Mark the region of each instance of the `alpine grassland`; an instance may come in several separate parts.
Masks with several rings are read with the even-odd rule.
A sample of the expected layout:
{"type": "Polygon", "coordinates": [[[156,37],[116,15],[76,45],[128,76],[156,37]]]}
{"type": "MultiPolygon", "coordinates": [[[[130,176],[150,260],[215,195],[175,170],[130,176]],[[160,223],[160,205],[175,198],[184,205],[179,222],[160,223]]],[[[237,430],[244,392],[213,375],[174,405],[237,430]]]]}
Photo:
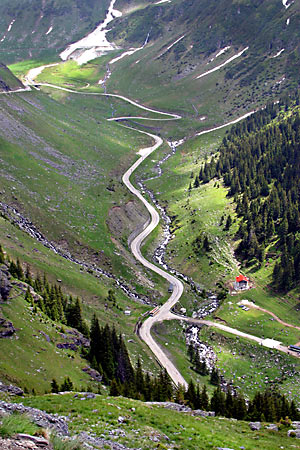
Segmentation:
{"type": "Polygon", "coordinates": [[[131,447],[144,449],[167,448],[188,449],[202,450],[213,449],[218,447],[237,448],[243,446],[250,450],[257,450],[258,446],[265,450],[272,450],[283,447],[288,448],[291,444],[290,438],[286,438],[286,428],[282,427],[280,431],[275,433],[263,426],[260,431],[252,432],[249,427],[249,423],[222,418],[204,417],[194,417],[190,414],[171,411],[159,405],[118,397],[109,397],[105,395],[97,395],[96,398],[82,401],[82,395],[66,394],[57,396],[50,395],[23,398],[22,402],[27,406],[37,407],[51,413],[56,413],[69,417],[69,427],[72,434],[79,434],[83,429],[95,436],[110,439],[112,435],[117,435],[118,443],[131,447]]]}
{"type": "Polygon", "coordinates": [[[131,199],[121,182],[121,175],[135,157],[135,153],[150,141],[144,136],[128,129],[124,130],[119,125],[104,119],[102,111],[111,108],[113,101],[102,97],[94,99],[88,98],[79,100],[68,93],[63,93],[63,98],[57,101],[42,93],[30,92],[21,97],[14,94],[10,97],[1,97],[3,120],[1,152],[5,155],[5,168],[6,174],[3,178],[3,193],[2,200],[14,206],[29,219],[33,221],[47,238],[66,248],[73,254],[92,253],[99,252],[102,267],[108,268],[110,259],[115,259],[121,273],[126,273],[126,268],[119,258],[115,258],[115,247],[109,236],[107,226],[107,217],[115,206],[126,205],[131,199]],[[18,178],[18,183],[11,184],[18,178]],[[15,127],[16,133],[12,131],[15,127]]]}

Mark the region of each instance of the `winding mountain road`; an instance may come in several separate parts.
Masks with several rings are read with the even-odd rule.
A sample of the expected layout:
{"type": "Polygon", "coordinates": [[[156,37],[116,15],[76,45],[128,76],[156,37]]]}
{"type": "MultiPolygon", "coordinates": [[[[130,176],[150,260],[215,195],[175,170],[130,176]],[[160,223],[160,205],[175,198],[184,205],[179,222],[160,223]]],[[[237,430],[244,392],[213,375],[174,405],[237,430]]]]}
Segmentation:
{"type": "MultiPolygon", "coordinates": [[[[146,135],[154,140],[154,144],[146,148],[140,149],[138,153],[139,157],[123,176],[122,181],[132,194],[136,196],[145,206],[151,217],[150,224],[148,220],[142,232],[130,243],[131,250],[136,259],[145,267],[153,271],[168,281],[174,287],[170,297],[159,309],[158,313],[154,316],[147,318],[142,324],[139,331],[140,337],[149,347],[159,362],[167,371],[174,383],[177,385],[189,386],[186,381],[159,345],[156,343],[151,334],[151,329],[155,323],[167,320],[184,320],[188,322],[217,327],[232,334],[253,340],[264,346],[278,349],[288,354],[288,348],[281,346],[278,341],[264,340],[224,325],[210,321],[200,320],[196,320],[175,315],[169,311],[177,302],[180,298],[183,292],[183,286],[182,282],[164,270],[145,259],[141,252],[141,247],[143,242],[156,227],[160,220],[159,215],[155,208],[145,199],[139,190],[134,187],[130,180],[130,177],[146,158],[162,145],[163,141],[160,137],[147,132],[135,129],[135,131],[146,135]]],[[[74,90],[46,83],[37,83],[40,85],[69,92],[74,94],[100,96],[107,96],[119,98],[145,111],[156,113],[168,117],[165,119],[155,119],[147,118],[147,120],[179,120],[181,116],[156,110],[142,105],[124,96],[116,94],[79,92],[74,90]]],[[[208,133],[238,122],[251,114],[255,111],[253,111],[235,120],[217,127],[197,133],[200,135],[208,133]]],[[[27,81],[29,86],[34,83],[34,77],[29,73],[27,76],[27,81]]],[[[134,118],[125,116],[108,119],[116,121],[134,118]]],[[[137,119],[146,119],[143,117],[133,117],[137,119]]]]}

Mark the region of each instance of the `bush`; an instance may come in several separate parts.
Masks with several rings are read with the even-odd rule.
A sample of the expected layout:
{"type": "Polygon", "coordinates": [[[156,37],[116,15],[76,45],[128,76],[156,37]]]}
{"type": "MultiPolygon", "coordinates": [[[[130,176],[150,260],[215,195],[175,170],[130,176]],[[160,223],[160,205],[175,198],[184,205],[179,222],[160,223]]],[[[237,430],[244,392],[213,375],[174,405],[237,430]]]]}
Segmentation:
{"type": "Polygon", "coordinates": [[[11,414],[13,415],[5,416],[2,420],[0,427],[0,436],[4,438],[10,437],[16,434],[21,433],[29,434],[31,435],[38,434],[40,428],[32,422],[28,416],[19,414],[11,414]]]}

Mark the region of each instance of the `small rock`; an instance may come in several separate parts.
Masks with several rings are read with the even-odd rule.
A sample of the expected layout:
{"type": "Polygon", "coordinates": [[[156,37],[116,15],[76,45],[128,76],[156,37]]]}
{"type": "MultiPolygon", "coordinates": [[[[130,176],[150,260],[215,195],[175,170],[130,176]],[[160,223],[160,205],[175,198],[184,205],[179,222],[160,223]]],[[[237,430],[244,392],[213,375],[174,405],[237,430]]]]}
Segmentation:
{"type": "Polygon", "coordinates": [[[233,450],[235,449],[225,448],[218,447],[217,450],[233,450]]]}
{"type": "Polygon", "coordinates": [[[252,431],[259,431],[261,427],[261,423],[259,422],[251,422],[250,421],[249,426],[252,431]]]}
{"type": "Polygon", "coordinates": [[[86,399],[92,399],[96,398],[96,394],[92,393],[88,393],[86,394],[85,395],[86,399]]]}
{"type": "Polygon", "coordinates": [[[275,424],[269,424],[266,428],[266,429],[274,431],[278,431],[278,426],[275,424]]]}
{"type": "Polygon", "coordinates": [[[17,439],[30,441],[35,445],[36,445],[40,447],[44,447],[48,445],[49,443],[45,438],[36,436],[33,436],[25,434],[18,434],[17,437],[17,439]]]}
{"type": "Polygon", "coordinates": [[[288,430],[287,435],[288,437],[292,437],[295,438],[300,439],[300,429],[295,429],[291,430],[288,430]]]}

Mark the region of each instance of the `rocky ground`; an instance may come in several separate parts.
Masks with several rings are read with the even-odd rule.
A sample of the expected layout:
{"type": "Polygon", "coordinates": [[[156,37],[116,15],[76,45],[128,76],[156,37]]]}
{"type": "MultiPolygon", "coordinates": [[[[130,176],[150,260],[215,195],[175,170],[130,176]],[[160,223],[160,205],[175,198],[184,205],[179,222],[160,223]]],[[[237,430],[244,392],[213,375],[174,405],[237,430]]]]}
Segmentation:
{"type": "Polygon", "coordinates": [[[47,450],[53,450],[53,448],[49,441],[43,438],[33,436],[25,435],[16,435],[16,436],[8,439],[4,439],[0,438],[0,450],[38,450],[42,449],[47,450]]]}

